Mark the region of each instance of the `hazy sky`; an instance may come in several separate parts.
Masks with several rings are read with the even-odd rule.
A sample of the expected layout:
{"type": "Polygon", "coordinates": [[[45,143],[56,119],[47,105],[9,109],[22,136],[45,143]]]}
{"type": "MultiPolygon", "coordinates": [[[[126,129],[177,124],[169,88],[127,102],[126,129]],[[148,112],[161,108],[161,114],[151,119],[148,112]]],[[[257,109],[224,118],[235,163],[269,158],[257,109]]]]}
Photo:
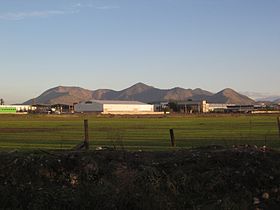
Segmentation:
{"type": "Polygon", "coordinates": [[[280,0],[98,0],[0,0],[0,71],[1,75],[0,90],[0,96],[8,103],[22,102],[26,100],[37,96],[43,91],[52,87],[60,85],[79,86],[90,89],[105,88],[120,90],[140,81],[161,88],[169,88],[177,86],[188,88],[194,88],[198,87],[216,92],[226,87],[230,87],[239,91],[245,91],[266,92],[280,94],[280,0]]]}

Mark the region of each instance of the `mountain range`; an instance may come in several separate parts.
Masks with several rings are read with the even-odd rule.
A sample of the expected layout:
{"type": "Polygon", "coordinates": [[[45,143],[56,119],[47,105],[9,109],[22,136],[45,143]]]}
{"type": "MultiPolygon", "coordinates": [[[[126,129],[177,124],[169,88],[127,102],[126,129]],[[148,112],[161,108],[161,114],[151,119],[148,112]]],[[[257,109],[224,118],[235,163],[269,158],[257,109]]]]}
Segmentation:
{"type": "Polygon", "coordinates": [[[78,87],[59,86],[48,90],[44,92],[39,96],[33,99],[28,100],[23,104],[34,104],[32,103],[41,104],[71,104],[93,99],[100,100],[135,100],[147,103],[167,101],[172,101],[199,100],[206,100],[211,103],[218,103],[241,104],[253,104],[256,102],[254,100],[231,89],[227,88],[217,93],[213,93],[199,88],[193,89],[186,89],[178,87],[170,89],[161,89],[150,86],[143,83],[138,83],[123,90],[118,91],[107,89],[100,89],[92,91],[78,87]]]}

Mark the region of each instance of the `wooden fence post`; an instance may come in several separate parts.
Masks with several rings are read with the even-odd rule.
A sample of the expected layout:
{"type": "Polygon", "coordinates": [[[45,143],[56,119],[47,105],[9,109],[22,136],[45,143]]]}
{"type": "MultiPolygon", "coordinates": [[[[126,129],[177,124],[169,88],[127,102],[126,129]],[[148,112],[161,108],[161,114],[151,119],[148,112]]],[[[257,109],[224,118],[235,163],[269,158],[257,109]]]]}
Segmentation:
{"type": "Polygon", "coordinates": [[[280,137],[280,117],[277,117],[278,128],[279,132],[279,139],[280,137]]]}
{"type": "Polygon", "coordinates": [[[90,149],[89,148],[89,140],[88,125],[88,120],[86,120],[88,119],[84,120],[84,145],[86,150],[90,149]]]}
{"type": "Polygon", "coordinates": [[[170,136],[171,146],[174,147],[176,146],[175,142],[175,138],[173,129],[168,130],[170,131],[170,136]]]}

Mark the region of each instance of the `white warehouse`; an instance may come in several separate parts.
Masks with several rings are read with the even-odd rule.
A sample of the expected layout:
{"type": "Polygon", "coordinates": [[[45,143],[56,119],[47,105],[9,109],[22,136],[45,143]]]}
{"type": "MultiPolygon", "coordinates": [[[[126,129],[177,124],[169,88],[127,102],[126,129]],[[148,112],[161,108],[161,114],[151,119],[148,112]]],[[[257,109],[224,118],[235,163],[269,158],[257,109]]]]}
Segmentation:
{"type": "Polygon", "coordinates": [[[89,101],[81,102],[75,105],[74,106],[74,111],[82,113],[83,112],[100,112],[103,114],[153,114],[154,112],[154,106],[152,105],[136,101],[125,101],[105,100],[91,100],[89,101]]]}

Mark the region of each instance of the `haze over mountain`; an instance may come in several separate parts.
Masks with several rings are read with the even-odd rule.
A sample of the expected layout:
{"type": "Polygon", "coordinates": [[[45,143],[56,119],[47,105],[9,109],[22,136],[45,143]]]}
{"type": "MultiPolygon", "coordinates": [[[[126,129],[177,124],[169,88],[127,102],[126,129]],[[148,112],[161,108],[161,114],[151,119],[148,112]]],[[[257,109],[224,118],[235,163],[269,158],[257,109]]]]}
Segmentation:
{"type": "Polygon", "coordinates": [[[240,94],[233,90],[228,88],[221,91],[215,94],[205,90],[199,88],[195,89],[186,89],[178,87],[170,89],[159,89],[142,83],[138,83],[124,90],[118,91],[107,89],[100,89],[93,91],[85,89],[78,87],[68,87],[60,86],[50,89],[46,91],[36,98],[27,101],[23,104],[69,104],[78,103],[78,102],[92,99],[103,100],[135,100],[147,103],[151,102],[170,101],[182,101],[191,99],[194,100],[206,100],[212,103],[220,103],[243,104],[252,104],[256,102],[248,97],[244,95],[240,94]]]}

